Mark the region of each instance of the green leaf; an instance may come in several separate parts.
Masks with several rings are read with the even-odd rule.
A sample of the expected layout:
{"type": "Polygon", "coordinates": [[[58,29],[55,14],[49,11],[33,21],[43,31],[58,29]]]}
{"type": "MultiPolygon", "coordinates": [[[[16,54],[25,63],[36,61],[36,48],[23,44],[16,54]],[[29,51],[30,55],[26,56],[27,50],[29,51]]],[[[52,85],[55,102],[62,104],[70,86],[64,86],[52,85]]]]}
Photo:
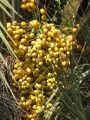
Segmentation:
{"type": "Polygon", "coordinates": [[[58,97],[56,101],[54,103],[46,113],[45,115],[44,113],[44,116],[45,120],[50,120],[51,117],[54,112],[56,112],[56,109],[60,102],[58,101],[60,101],[60,97],[58,97]]]}
{"type": "Polygon", "coordinates": [[[0,36],[2,40],[6,46],[10,53],[14,58],[18,59],[14,52],[13,51],[11,47],[7,41],[7,40],[1,30],[0,33],[1,36],[0,36]]]}
{"type": "MultiPolygon", "coordinates": [[[[20,16],[18,17],[22,17],[21,18],[23,17],[19,14],[17,13],[19,12],[15,12],[17,11],[9,4],[8,0],[2,0],[1,3],[6,6],[6,7],[10,9],[18,15],[20,16]]],[[[1,5],[0,4],[0,6],[1,6],[1,5]]]]}
{"type": "Polygon", "coordinates": [[[44,110],[48,103],[50,103],[50,102],[56,94],[58,90],[58,86],[54,92],[47,101],[42,109],[41,113],[37,116],[36,120],[38,120],[39,117],[44,110]]]}
{"type": "Polygon", "coordinates": [[[14,41],[9,34],[1,22],[0,21],[0,26],[5,33],[10,39],[14,44],[15,42],[14,41]]]}
{"type": "Polygon", "coordinates": [[[11,18],[13,17],[10,15],[10,14],[3,5],[0,5],[0,6],[5,13],[11,18]]]}

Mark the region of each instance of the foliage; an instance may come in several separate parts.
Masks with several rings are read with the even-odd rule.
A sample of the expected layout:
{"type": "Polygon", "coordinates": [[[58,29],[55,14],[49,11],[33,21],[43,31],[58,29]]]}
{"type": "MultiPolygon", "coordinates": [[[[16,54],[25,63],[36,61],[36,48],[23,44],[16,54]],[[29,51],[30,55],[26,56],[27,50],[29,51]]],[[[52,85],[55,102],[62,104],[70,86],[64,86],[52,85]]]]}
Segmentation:
{"type": "MultiPolygon", "coordinates": [[[[56,0],[52,2],[46,3],[47,7],[42,1],[37,1],[31,0],[29,5],[27,0],[22,0],[22,2],[16,1],[12,1],[15,2],[11,6],[7,0],[2,0],[4,1],[0,1],[0,9],[2,13],[2,20],[0,23],[1,30],[0,33],[0,40],[4,43],[5,47],[0,43],[2,47],[1,52],[3,48],[6,53],[6,57],[2,51],[0,57],[1,62],[3,62],[5,71],[1,68],[0,72],[1,86],[2,89],[4,84],[4,91],[0,90],[1,95],[0,99],[3,99],[3,107],[1,104],[0,109],[1,113],[4,117],[11,120],[15,118],[18,120],[22,117],[20,115],[31,120],[38,120],[42,118],[46,120],[88,120],[90,117],[89,115],[90,111],[89,103],[90,99],[90,86],[88,85],[90,76],[90,65],[87,59],[83,56],[87,51],[89,55],[89,47],[90,49],[89,40],[89,30],[86,23],[89,21],[89,16],[84,23],[80,24],[80,28],[77,33],[77,24],[75,28],[69,28],[66,26],[63,28],[60,27],[61,19],[64,7],[67,2],[72,8],[75,14],[75,10],[69,0],[56,0]],[[84,35],[84,41],[83,45],[79,40],[77,41],[75,37],[80,35],[84,28],[86,31],[84,35]],[[12,59],[13,66],[13,70],[11,64],[7,64],[7,60],[4,58],[10,56],[12,59]],[[21,5],[21,9],[22,9],[24,14],[20,15],[19,8],[17,8],[17,5],[21,5]],[[24,15],[27,16],[29,12],[31,14],[31,18],[25,20],[24,15]],[[11,23],[6,21],[6,13],[11,19],[11,23]],[[9,110],[7,109],[3,112],[1,107],[8,108],[9,105],[9,110]],[[6,7],[14,14],[10,15],[6,7]],[[6,113],[10,114],[9,119],[6,113]],[[24,112],[20,111],[23,107],[24,112]],[[81,62],[84,58],[84,61],[81,65],[81,62]],[[17,105],[17,104],[19,104],[19,110],[17,105]],[[76,59],[73,61],[73,57],[76,59]],[[9,74],[6,74],[8,70],[9,74]]],[[[72,20],[69,24],[73,25],[72,20]]]]}

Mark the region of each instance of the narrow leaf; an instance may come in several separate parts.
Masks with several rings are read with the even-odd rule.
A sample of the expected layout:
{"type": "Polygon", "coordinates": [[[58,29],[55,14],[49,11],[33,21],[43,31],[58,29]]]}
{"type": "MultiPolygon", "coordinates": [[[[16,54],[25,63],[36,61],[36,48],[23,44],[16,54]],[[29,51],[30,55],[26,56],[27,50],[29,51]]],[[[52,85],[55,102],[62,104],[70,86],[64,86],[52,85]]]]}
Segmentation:
{"type": "Polygon", "coordinates": [[[0,32],[1,38],[4,43],[11,54],[13,56],[17,59],[18,59],[14,52],[13,51],[11,47],[7,41],[7,40],[3,34],[1,30],[0,32]]]}
{"type": "MultiPolygon", "coordinates": [[[[22,16],[17,13],[19,12],[16,12],[14,8],[11,6],[7,0],[3,0],[1,1],[3,5],[4,5],[10,9],[18,15],[20,15],[18,16],[22,18],[22,16]]],[[[1,6],[1,5],[0,4],[0,6],[1,6]]]]}
{"type": "Polygon", "coordinates": [[[11,18],[13,17],[10,15],[10,14],[2,4],[1,6],[0,6],[5,13],[11,18]]]}
{"type": "Polygon", "coordinates": [[[1,22],[0,21],[0,26],[8,37],[9,37],[12,42],[15,43],[14,41],[8,33],[7,31],[1,22]]]}

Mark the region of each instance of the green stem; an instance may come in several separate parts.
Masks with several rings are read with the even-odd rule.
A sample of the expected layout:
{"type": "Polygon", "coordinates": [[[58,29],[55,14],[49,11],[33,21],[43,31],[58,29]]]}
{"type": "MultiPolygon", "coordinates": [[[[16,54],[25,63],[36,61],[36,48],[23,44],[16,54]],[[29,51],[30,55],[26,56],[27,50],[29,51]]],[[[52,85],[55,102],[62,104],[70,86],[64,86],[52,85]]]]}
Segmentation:
{"type": "MultiPolygon", "coordinates": [[[[0,7],[0,14],[1,12],[0,16],[0,20],[4,27],[6,27],[6,15],[3,9],[0,7]]],[[[1,35],[0,38],[0,44],[1,48],[2,48],[0,52],[3,54],[5,54],[5,51],[6,47],[1,38],[1,35]]],[[[1,30],[5,37],[5,35],[3,31],[1,27],[1,30]]],[[[3,4],[0,5],[5,6],[3,4]]]]}

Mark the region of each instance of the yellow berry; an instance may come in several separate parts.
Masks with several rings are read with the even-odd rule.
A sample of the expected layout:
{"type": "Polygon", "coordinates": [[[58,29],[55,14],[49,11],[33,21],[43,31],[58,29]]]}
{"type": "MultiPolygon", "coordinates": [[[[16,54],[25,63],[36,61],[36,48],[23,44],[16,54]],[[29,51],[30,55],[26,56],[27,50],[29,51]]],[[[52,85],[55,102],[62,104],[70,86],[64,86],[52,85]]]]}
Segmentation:
{"type": "Polygon", "coordinates": [[[22,28],[26,28],[27,27],[27,23],[25,22],[21,22],[21,26],[22,28]]]}
{"type": "Polygon", "coordinates": [[[74,33],[78,32],[77,31],[77,28],[73,28],[72,31],[74,33]]]}
{"type": "Polygon", "coordinates": [[[41,8],[40,10],[40,14],[42,14],[42,15],[46,14],[46,13],[45,9],[41,8]]]}

